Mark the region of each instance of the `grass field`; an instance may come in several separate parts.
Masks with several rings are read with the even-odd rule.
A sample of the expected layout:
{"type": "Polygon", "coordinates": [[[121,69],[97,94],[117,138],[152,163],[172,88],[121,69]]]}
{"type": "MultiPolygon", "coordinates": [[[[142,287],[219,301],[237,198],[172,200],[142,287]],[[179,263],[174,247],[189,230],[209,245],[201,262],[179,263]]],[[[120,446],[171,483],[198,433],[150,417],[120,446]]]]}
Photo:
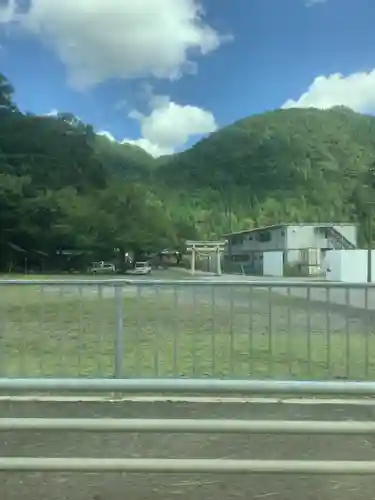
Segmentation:
{"type": "MultiPolygon", "coordinates": [[[[306,305],[306,301],[259,291],[240,290],[210,287],[138,287],[124,286],[122,306],[123,314],[122,364],[121,375],[131,377],[168,376],[197,377],[260,377],[318,379],[331,378],[372,379],[375,375],[375,328],[368,324],[368,317],[357,311],[334,307],[328,309],[321,304],[306,305]]],[[[3,376],[112,376],[114,372],[116,316],[116,303],[112,288],[92,286],[44,287],[14,285],[0,288],[0,371],[3,376]]]]}
{"type": "MultiPolygon", "coordinates": [[[[211,286],[141,287],[126,284],[120,304],[123,315],[122,375],[133,377],[163,376],[288,378],[317,379],[338,378],[375,379],[375,324],[372,312],[335,304],[329,304],[262,290],[211,286]]],[[[114,372],[116,315],[116,299],[110,286],[40,287],[36,285],[0,287],[0,374],[12,376],[112,376],[114,372]]],[[[63,497],[79,500],[89,498],[121,500],[126,490],[130,497],[139,500],[152,497],[156,499],[237,499],[246,497],[263,498],[297,499],[306,497],[324,500],[361,500],[370,498],[375,485],[372,477],[268,476],[200,476],[109,474],[2,474],[0,478],[4,498],[55,499],[63,497]]],[[[372,436],[251,436],[169,436],[91,435],[12,432],[6,434],[0,444],[0,455],[57,456],[131,456],[292,459],[373,459],[372,436]]],[[[222,405],[127,403],[28,403],[1,402],[2,415],[13,417],[80,418],[84,417],[139,418],[225,418],[337,420],[372,419],[372,410],[360,406],[304,405],[222,405]]]]}

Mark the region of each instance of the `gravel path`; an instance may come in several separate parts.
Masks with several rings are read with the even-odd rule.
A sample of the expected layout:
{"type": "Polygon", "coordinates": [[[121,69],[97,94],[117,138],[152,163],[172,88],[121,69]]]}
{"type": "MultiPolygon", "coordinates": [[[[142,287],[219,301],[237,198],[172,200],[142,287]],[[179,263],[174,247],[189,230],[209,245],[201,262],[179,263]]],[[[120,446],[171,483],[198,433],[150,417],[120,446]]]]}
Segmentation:
{"type": "MultiPolygon", "coordinates": [[[[312,278],[282,278],[257,276],[225,275],[217,276],[207,273],[198,273],[195,278],[207,281],[214,281],[227,282],[225,281],[259,282],[259,287],[261,287],[263,282],[271,281],[280,283],[286,281],[290,283],[310,282],[315,285],[318,283],[322,286],[318,288],[311,288],[309,300],[326,303],[327,300],[333,304],[343,305],[363,309],[367,308],[375,310],[375,287],[367,288],[367,295],[366,292],[366,287],[353,289],[337,288],[332,288],[332,283],[312,278]],[[327,286],[331,288],[327,297],[327,286]]],[[[307,289],[302,287],[290,287],[291,295],[298,298],[307,299],[308,295],[307,289]]],[[[276,287],[272,289],[273,293],[279,293],[285,295],[289,294],[286,288],[276,287]]]]}

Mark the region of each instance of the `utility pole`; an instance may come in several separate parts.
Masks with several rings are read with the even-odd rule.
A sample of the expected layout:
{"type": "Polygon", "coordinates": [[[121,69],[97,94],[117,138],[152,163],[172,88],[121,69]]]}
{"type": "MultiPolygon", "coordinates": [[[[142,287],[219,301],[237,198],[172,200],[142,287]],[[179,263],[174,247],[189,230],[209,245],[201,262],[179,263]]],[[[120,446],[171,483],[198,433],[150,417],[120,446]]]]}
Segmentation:
{"type": "Polygon", "coordinates": [[[232,197],[231,186],[229,190],[228,189],[227,204],[227,217],[228,229],[228,233],[231,233],[232,231],[232,197]]]}
{"type": "Polygon", "coordinates": [[[371,201],[366,203],[368,207],[367,216],[368,233],[367,244],[367,281],[369,284],[372,280],[372,230],[373,226],[372,222],[373,216],[373,207],[375,203],[375,202],[371,201]]]}
{"type": "Polygon", "coordinates": [[[368,245],[367,250],[367,281],[369,284],[372,280],[372,232],[373,226],[372,222],[373,216],[373,206],[375,202],[371,200],[374,191],[375,185],[375,166],[373,163],[368,170],[369,181],[368,184],[371,199],[366,203],[368,207],[367,213],[368,231],[368,236],[367,240],[368,245]]]}

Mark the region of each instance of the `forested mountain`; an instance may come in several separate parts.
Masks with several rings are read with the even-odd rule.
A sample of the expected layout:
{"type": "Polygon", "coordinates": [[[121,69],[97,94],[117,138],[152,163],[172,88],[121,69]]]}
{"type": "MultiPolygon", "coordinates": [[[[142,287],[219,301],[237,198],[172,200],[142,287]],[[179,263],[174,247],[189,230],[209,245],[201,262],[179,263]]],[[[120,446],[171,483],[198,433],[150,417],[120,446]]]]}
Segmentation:
{"type": "Polygon", "coordinates": [[[50,261],[63,249],[88,251],[93,258],[110,258],[115,248],[121,254],[128,250],[137,253],[157,251],[165,247],[182,246],[185,239],[221,237],[226,231],[281,221],[363,220],[367,205],[372,196],[372,169],[375,157],[375,118],[360,115],[342,107],[326,111],[311,109],[280,110],[242,120],[215,133],[185,152],[156,160],[136,146],[116,143],[95,134],[91,126],[83,123],[67,112],[54,117],[20,113],[12,99],[13,89],[5,77],[0,75],[0,269],[9,269],[13,260],[43,258],[50,261]]]}
{"type": "Polygon", "coordinates": [[[218,198],[232,213],[232,225],[236,228],[243,227],[244,219],[248,219],[246,224],[255,225],[286,221],[355,220],[361,217],[366,209],[366,202],[371,199],[371,190],[366,187],[372,183],[372,172],[375,156],[375,118],[358,114],[344,107],[335,107],[330,110],[304,109],[279,110],[248,118],[222,129],[166,163],[161,173],[163,180],[183,192],[199,190],[201,198],[218,198]]]}

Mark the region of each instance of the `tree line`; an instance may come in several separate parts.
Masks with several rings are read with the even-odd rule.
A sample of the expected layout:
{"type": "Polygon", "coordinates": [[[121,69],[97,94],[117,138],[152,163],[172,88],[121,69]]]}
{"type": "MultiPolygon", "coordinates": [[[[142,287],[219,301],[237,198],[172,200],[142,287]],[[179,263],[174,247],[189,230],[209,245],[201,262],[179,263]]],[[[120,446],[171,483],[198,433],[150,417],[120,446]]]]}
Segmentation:
{"type": "Polygon", "coordinates": [[[27,259],[29,266],[49,268],[60,265],[63,255],[82,255],[94,260],[110,258],[130,252],[136,256],[157,252],[166,247],[176,248],[182,245],[184,222],[174,217],[173,211],[165,209],[163,201],[152,187],[151,157],[138,148],[129,145],[120,146],[96,135],[90,125],[85,124],[69,113],[61,113],[55,116],[39,116],[19,111],[13,99],[13,88],[5,77],[0,76],[0,267],[2,271],[22,267],[27,259]]]}

